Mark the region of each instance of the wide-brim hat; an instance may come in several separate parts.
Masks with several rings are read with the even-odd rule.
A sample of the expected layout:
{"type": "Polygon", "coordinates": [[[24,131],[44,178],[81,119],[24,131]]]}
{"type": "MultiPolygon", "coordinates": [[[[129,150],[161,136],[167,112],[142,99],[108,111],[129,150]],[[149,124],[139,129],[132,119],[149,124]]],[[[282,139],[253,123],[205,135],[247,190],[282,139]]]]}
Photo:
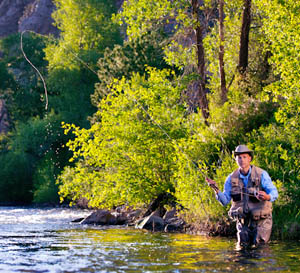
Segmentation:
{"type": "Polygon", "coordinates": [[[254,156],[254,152],[251,150],[245,145],[238,145],[233,153],[235,158],[238,155],[246,153],[250,155],[252,158],[252,160],[254,156]]]}

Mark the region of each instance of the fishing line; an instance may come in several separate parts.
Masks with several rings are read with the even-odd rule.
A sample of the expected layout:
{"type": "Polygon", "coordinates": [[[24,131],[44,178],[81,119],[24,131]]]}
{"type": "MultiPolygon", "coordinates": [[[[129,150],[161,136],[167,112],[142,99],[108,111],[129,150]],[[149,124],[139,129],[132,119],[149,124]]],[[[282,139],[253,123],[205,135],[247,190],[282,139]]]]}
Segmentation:
{"type": "MultiPolygon", "coordinates": [[[[191,162],[202,175],[206,178],[207,178],[206,174],[204,172],[188,155],[178,144],[176,140],[172,138],[162,126],[157,122],[156,121],[145,108],[136,98],[127,93],[126,94],[127,96],[136,103],[149,118],[151,122],[155,125],[166,135],[168,139],[174,143],[177,148],[187,159],[187,160],[191,162]]],[[[21,49],[24,56],[27,61],[37,72],[42,80],[44,87],[46,99],[46,110],[48,106],[48,104],[47,87],[44,79],[40,72],[32,63],[28,58],[25,53],[23,49],[23,35],[26,31],[30,31],[26,30],[21,33],[21,49]]],[[[93,69],[83,60],[69,49],[64,46],[63,47],[69,52],[79,61],[89,70],[96,75],[98,75],[98,73],[93,69]]],[[[205,208],[203,199],[201,194],[199,194],[200,200],[200,202],[207,217],[209,218],[209,216],[205,208]]],[[[106,92],[104,92],[105,95],[110,95],[106,92]]]]}
{"type": "Polygon", "coordinates": [[[70,53],[79,61],[89,70],[98,76],[98,73],[93,69],[84,61],[76,54],[72,52],[73,51],[69,49],[64,45],[62,46],[70,53]]]}
{"type": "MultiPolygon", "coordinates": [[[[149,118],[151,122],[155,125],[166,135],[168,139],[174,143],[177,148],[187,159],[187,160],[191,162],[202,175],[206,178],[208,178],[207,177],[203,170],[188,156],[186,152],[184,152],[182,148],[178,145],[177,141],[171,137],[163,127],[157,122],[156,121],[145,108],[135,97],[127,93],[126,94],[127,96],[139,106],[142,110],[149,118]]],[[[97,75],[98,75],[98,73],[92,69],[89,65],[78,56],[65,47],[73,56],[83,64],[92,72],[97,75]]],[[[204,202],[201,194],[199,194],[201,206],[203,207],[203,210],[208,218],[209,218],[209,216],[204,205],[204,202]]],[[[103,90],[101,91],[107,96],[110,94],[103,90]]]]}
{"type": "Polygon", "coordinates": [[[22,53],[27,62],[34,68],[40,77],[43,83],[44,90],[45,94],[45,98],[46,102],[45,109],[46,111],[48,108],[48,95],[46,83],[42,75],[36,66],[34,66],[32,62],[29,59],[25,53],[23,47],[23,34],[26,32],[31,32],[35,34],[36,34],[35,32],[27,30],[24,30],[21,34],[21,40],[20,45],[22,53]]]}

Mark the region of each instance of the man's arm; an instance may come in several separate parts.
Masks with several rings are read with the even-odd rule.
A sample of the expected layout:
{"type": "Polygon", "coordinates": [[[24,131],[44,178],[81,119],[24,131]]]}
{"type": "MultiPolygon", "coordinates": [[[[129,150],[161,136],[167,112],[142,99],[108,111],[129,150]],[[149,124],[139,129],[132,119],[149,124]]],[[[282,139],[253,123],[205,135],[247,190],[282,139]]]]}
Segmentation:
{"type": "Polygon", "coordinates": [[[231,198],[231,193],[230,195],[231,189],[231,175],[229,175],[226,180],[225,183],[224,188],[224,192],[221,192],[218,188],[215,181],[209,178],[206,178],[206,180],[211,187],[213,188],[216,194],[216,199],[224,206],[225,206],[230,202],[231,198]]]}
{"type": "Polygon", "coordinates": [[[261,184],[263,191],[260,191],[258,196],[260,200],[267,201],[265,200],[273,202],[274,201],[278,198],[278,193],[277,189],[273,183],[269,175],[266,171],[264,171],[261,176],[261,184]]]}
{"type": "Polygon", "coordinates": [[[219,191],[216,196],[217,200],[224,206],[226,206],[231,200],[231,175],[230,175],[226,178],[224,186],[224,190],[223,192],[219,191]]]}

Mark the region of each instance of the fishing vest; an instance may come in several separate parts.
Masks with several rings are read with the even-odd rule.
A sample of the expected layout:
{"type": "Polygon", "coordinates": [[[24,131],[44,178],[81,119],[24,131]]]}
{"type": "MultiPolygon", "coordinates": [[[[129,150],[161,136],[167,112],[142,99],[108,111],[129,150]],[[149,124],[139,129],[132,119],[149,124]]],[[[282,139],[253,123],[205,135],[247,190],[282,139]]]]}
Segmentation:
{"type": "Polygon", "coordinates": [[[240,173],[238,169],[233,172],[231,176],[231,190],[232,204],[228,214],[232,219],[241,218],[245,218],[250,217],[255,220],[263,219],[272,216],[272,203],[269,201],[260,201],[257,197],[258,191],[262,191],[261,180],[261,176],[264,170],[260,168],[255,166],[251,166],[251,173],[248,182],[247,187],[244,187],[243,181],[240,177],[240,173]]]}

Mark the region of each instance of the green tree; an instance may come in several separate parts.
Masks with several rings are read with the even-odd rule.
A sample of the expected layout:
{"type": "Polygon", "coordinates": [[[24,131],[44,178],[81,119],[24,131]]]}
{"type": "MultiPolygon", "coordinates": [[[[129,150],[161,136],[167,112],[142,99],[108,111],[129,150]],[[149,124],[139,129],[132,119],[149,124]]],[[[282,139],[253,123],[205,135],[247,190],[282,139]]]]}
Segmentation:
{"type": "Polygon", "coordinates": [[[57,8],[53,15],[56,25],[61,31],[59,38],[48,43],[45,49],[46,59],[49,63],[48,67],[49,71],[48,79],[49,91],[51,95],[49,99],[50,106],[56,111],[65,122],[75,123],[81,126],[88,127],[87,117],[93,114],[96,110],[91,103],[90,97],[94,90],[94,86],[97,80],[97,74],[95,70],[98,58],[103,55],[106,48],[111,48],[117,43],[121,43],[118,26],[111,21],[111,16],[116,10],[114,1],[103,0],[99,1],[91,0],[87,1],[79,0],[68,1],[64,0],[55,0],[57,8]]]}
{"type": "Polygon", "coordinates": [[[157,30],[164,29],[166,33],[170,36],[170,42],[164,47],[167,63],[174,65],[183,70],[186,75],[194,73],[195,77],[191,77],[190,83],[187,87],[190,99],[190,104],[193,109],[199,108],[201,110],[204,120],[207,121],[209,114],[207,94],[205,84],[206,86],[205,52],[203,44],[203,38],[207,30],[206,26],[211,18],[209,14],[214,15],[214,12],[209,13],[214,7],[214,3],[212,4],[208,1],[203,1],[206,3],[201,3],[197,0],[185,1],[178,0],[174,1],[161,0],[157,1],[152,0],[148,1],[140,1],[136,0],[124,2],[122,11],[117,18],[126,23],[126,28],[129,39],[133,39],[150,30],[157,30]]]}
{"type": "Polygon", "coordinates": [[[112,84],[110,94],[100,101],[98,113],[100,121],[92,125],[91,129],[81,129],[73,125],[65,125],[67,131],[72,130],[76,138],[68,143],[69,148],[74,152],[73,160],[77,161],[75,169],[66,168],[64,172],[60,177],[61,184],[60,193],[62,197],[68,197],[74,200],[84,197],[88,199],[91,206],[104,207],[110,207],[121,204],[138,205],[148,202],[161,193],[166,192],[174,193],[174,186],[172,178],[172,174],[175,166],[174,161],[174,144],[170,139],[179,139],[185,137],[184,118],[185,108],[180,105],[180,87],[176,79],[171,80],[174,76],[170,71],[149,69],[147,77],[134,74],[130,80],[121,79],[112,84]]]}
{"type": "Polygon", "coordinates": [[[125,41],[123,45],[115,45],[113,49],[107,48],[104,53],[104,56],[98,60],[98,73],[99,83],[96,84],[95,92],[92,96],[92,103],[96,106],[98,105],[102,97],[108,95],[110,88],[110,84],[116,79],[120,79],[123,77],[130,78],[132,73],[134,72],[142,74],[147,74],[145,70],[146,66],[155,67],[161,69],[169,67],[166,63],[163,57],[164,57],[162,46],[166,43],[166,37],[158,33],[150,32],[152,33],[147,33],[133,40],[125,41]]]}
{"type": "Polygon", "coordinates": [[[111,16],[116,10],[115,1],[105,0],[74,0],[70,1],[64,0],[54,0],[57,8],[53,15],[52,15],[55,21],[55,24],[61,32],[58,43],[49,44],[46,49],[46,55],[49,62],[49,69],[54,68],[67,67],[70,69],[77,68],[81,61],[82,60],[93,68],[94,68],[98,58],[102,55],[106,47],[111,47],[117,43],[121,43],[118,26],[111,21],[111,16]]]}
{"type": "Polygon", "coordinates": [[[280,191],[280,198],[277,209],[275,211],[278,217],[276,224],[279,230],[288,236],[294,236],[294,234],[287,234],[292,221],[300,222],[299,208],[300,206],[299,202],[300,190],[298,182],[300,178],[300,161],[299,156],[300,148],[299,144],[300,130],[299,124],[300,104],[299,81],[300,77],[299,70],[300,30],[300,3],[296,1],[271,1],[266,0],[262,1],[255,1],[256,5],[260,8],[263,18],[263,26],[261,30],[264,36],[264,50],[271,53],[270,61],[277,79],[273,83],[265,86],[263,99],[272,100],[278,102],[279,108],[275,115],[276,120],[271,124],[262,128],[257,133],[258,138],[253,140],[254,144],[262,155],[260,162],[268,167],[275,178],[277,178],[280,191]],[[287,219],[287,215],[290,215],[293,220],[287,219]]]}

